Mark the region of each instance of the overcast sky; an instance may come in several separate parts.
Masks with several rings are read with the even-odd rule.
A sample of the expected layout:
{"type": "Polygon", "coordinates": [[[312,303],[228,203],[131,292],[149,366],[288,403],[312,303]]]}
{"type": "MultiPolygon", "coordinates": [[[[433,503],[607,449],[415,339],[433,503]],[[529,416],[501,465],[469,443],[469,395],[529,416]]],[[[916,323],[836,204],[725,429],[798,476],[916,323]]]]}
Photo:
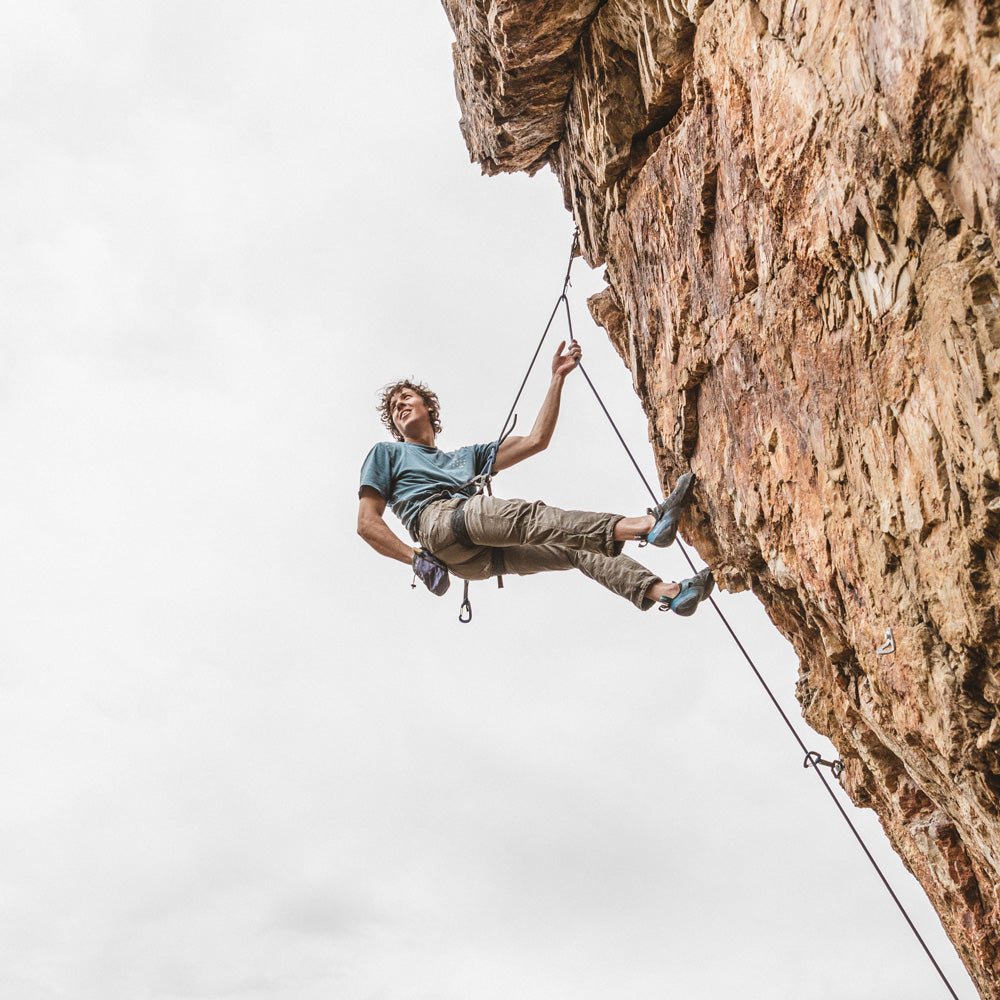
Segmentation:
{"type": "MultiPolygon", "coordinates": [[[[574,573],[474,586],[474,624],[458,625],[458,584],[444,599],[410,589],[407,568],[379,557],[355,535],[358,468],[382,430],[374,407],[379,386],[404,376],[426,379],[443,399],[444,449],[495,437],[560,287],[573,226],[552,176],[481,178],[459,136],[447,20],[434,0],[163,2],[37,0],[3,5],[2,337],[0,341],[0,803],[0,994],[13,1000],[510,1000],[770,998],[920,1000],[947,994],[709,607],[690,620],[636,610],[574,573]]],[[[566,506],[640,513],[648,498],[581,378],[571,376],[551,451],[498,477],[496,491],[566,506]]],[[[646,424],[625,370],[583,305],[602,280],[577,261],[572,301],[586,365],[653,481],[646,424]]],[[[795,719],[795,657],[750,595],[720,595],[721,604],[795,719]]],[[[975,995],[925,899],[887,847],[873,815],[849,807],[964,1000],[975,995]]],[[[677,548],[641,555],[663,577],[688,575],[677,548]]],[[[532,419],[547,383],[539,372],[520,407],[522,427],[532,419]]],[[[798,722],[809,746],[829,747],[798,722]]]]}

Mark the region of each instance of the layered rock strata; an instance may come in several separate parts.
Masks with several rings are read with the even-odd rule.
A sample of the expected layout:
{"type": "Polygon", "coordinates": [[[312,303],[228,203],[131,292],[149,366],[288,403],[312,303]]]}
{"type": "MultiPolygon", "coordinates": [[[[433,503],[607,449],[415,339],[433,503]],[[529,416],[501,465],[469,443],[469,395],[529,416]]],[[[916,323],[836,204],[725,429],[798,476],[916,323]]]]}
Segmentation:
{"type": "Polygon", "coordinates": [[[689,467],[699,476],[698,506],[686,536],[730,590],[752,588],[800,656],[799,697],[807,723],[833,740],[846,764],[843,785],[856,804],[875,808],[892,843],[924,887],[984,997],[1000,1000],[1000,619],[1000,291],[1000,6],[980,0],[759,0],[443,0],[456,34],[455,65],[465,139],[486,172],[553,168],[581,233],[582,251],[592,265],[605,263],[608,288],[590,304],[628,366],[650,421],[650,435],[664,485],[689,467]],[[891,627],[895,650],[878,653],[891,627]]]}

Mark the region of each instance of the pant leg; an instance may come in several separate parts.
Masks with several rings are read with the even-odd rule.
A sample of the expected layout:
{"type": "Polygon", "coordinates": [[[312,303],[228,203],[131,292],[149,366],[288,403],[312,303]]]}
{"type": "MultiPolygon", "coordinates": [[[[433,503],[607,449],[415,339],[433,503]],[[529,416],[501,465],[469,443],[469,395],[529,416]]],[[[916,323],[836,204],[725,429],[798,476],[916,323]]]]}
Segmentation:
{"type": "Polygon", "coordinates": [[[459,544],[451,527],[452,515],[461,498],[433,502],[421,513],[418,534],[421,544],[443,561],[458,578],[476,581],[490,578],[492,566],[491,546],[502,547],[507,572],[511,575],[531,575],[535,573],[576,569],[644,611],[653,606],[644,596],[651,585],[662,579],[631,558],[620,554],[624,543],[614,541],[613,530],[621,515],[566,511],[537,503],[479,496],[471,498],[466,505],[466,526],[472,540],[481,543],[472,549],[459,544]],[[540,538],[548,534],[588,543],[605,551],[586,551],[563,544],[520,544],[514,537],[540,538]],[[486,512],[475,526],[470,521],[469,513],[474,504],[486,512]]]}
{"type": "Polygon", "coordinates": [[[471,540],[478,545],[500,547],[523,545],[553,545],[610,556],[618,556],[622,551],[623,543],[614,539],[614,530],[622,515],[581,511],[570,511],[548,506],[540,501],[532,502],[479,495],[469,499],[464,510],[466,529],[471,540]]]}
{"type": "Polygon", "coordinates": [[[576,568],[591,579],[632,603],[641,610],[648,610],[654,604],[644,596],[653,584],[661,582],[661,578],[628,556],[607,556],[599,553],[585,552],[558,545],[526,545],[503,548],[506,571],[512,575],[524,576],[540,572],[559,571],[576,568]]]}

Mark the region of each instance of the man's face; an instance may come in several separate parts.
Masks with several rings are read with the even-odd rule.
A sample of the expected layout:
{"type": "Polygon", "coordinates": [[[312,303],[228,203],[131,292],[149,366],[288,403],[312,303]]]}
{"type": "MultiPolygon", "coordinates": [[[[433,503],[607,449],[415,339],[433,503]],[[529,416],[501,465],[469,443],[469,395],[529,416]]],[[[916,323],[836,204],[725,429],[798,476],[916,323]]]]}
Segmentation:
{"type": "Polygon", "coordinates": [[[405,387],[393,395],[391,407],[391,415],[393,423],[399,432],[405,437],[415,435],[407,433],[407,427],[414,431],[419,427],[430,422],[429,412],[423,397],[418,393],[405,387]]]}

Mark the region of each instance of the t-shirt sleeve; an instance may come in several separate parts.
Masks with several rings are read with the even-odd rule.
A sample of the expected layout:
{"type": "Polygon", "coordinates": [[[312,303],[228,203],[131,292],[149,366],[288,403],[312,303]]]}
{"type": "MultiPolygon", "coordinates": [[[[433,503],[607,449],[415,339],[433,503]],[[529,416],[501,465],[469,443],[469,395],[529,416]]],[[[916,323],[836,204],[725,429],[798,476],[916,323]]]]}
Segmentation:
{"type": "Polygon", "coordinates": [[[494,454],[498,447],[498,442],[493,442],[488,444],[480,444],[473,446],[475,451],[475,475],[481,475],[486,469],[492,454],[494,454]]]}
{"type": "Polygon", "coordinates": [[[389,503],[392,499],[392,478],[390,454],[384,443],[379,443],[372,448],[362,465],[359,490],[359,498],[363,488],[367,486],[373,488],[389,503]]]}

